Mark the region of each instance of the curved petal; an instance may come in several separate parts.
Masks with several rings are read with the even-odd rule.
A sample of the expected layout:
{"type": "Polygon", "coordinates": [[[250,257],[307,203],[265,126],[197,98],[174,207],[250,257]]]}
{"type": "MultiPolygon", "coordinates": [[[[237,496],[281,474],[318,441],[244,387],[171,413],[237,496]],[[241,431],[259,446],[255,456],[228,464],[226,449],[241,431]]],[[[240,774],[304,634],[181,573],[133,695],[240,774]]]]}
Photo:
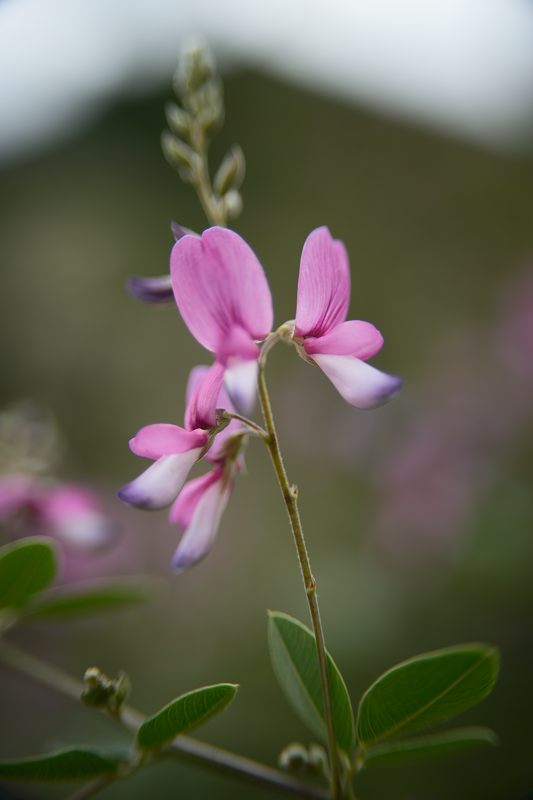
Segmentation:
{"type": "Polygon", "coordinates": [[[343,243],[333,239],[327,227],[320,227],[311,233],[304,244],[301,256],[298,284],[295,329],[295,336],[322,336],[327,333],[334,327],[345,320],[349,304],[350,290],[349,260],[343,243]]]}
{"type": "Polygon", "coordinates": [[[118,493],[119,498],[125,502],[136,507],[151,510],[163,508],[171,504],[176,498],[184,484],[188,474],[201,452],[201,448],[197,448],[175,455],[166,455],[159,459],[133,481],[120,489],[118,493]]]}
{"type": "Polygon", "coordinates": [[[217,360],[227,366],[229,362],[236,358],[240,360],[249,361],[257,360],[259,353],[259,347],[247,332],[241,327],[237,325],[233,325],[224,338],[217,349],[217,360]]]}
{"type": "Polygon", "coordinates": [[[144,302],[155,303],[161,303],[170,302],[174,299],[170,274],[154,277],[144,277],[132,276],[127,280],[126,285],[129,292],[137,299],[144,302]]]}
{"type": "Polygon", "coordinates": [[[366,409],[372,408],[380,405],[387,401],[400,390],[403,381],[399,378],[380,371],[361,360],[351,356],[318,354],[313,356],[313,360],[324,372],[347,402],[359,408],[366,409]]]}
{"type": "Polygon", "coordinates": [[[257,381],[258,365],[257,361],[250,360],[244,361],[234,359],[227,365],[224,378],[224,382],[226,390],[237,411],[243,414],[248,414],[253,408],[255,403],[257,391],[257,381]]]}
{"type": "Polygon", "coordinates": [[[236,232],[220,227],[214,227],[206,230],[201,237],[186,235],[176,242],[171,252],[171,272],[174,293],[177,305],[184,321],[193,336],[209,351],[216,352],[233,325],[239,325],[255,340],[263,340],[271,330],[273,319],[271,295],[262,266],[248,244],[236,232]]]}
{"type": "Polygon", "coordinates": [[[180,572],[196,564],[206,556],[212,547],[217,534],[222,514],[227,504],[231,490],[231,485],[218,479],[208,487],[194,509],[190,523],[180,542],[173,559],[172,564],[174,571],[180,572]]]}
{"type": "Polygon", "coordinates": [[[307,354],[312,355],[316,354],[351,355],[363,360],[370,358],[378,352],[383,345],[383,336],[371,323],[357,320],[351,320],[336,326],[328,333],[320,337],[310,337],[305,340],[303,345],[307,354]]]}
{"type": "Polygon", "coordinates": [[[195,448],[201,448],[207,443],[207,435],[204,430],[185,429],[172,424],[159,423],[146,426],[140,429],[136,435],[129,442],[130,449],[137,455],[155,460],[167,455],[182,453],[195,448]]]}
{"type": "Polygon", "coordinates": [[[216,422],[216,414],[224,378],[224,367],[216,361],[196,382],[188,401],[185,414],[185,424],[187,429],[192,432],[198,428],[208,429],[214,426],[216,422]]]}
{"type": "Polygon", "coordinates": [[[172,506],[169,516],[170,522],[184,529],[188,527],[191,521],[195,509],[207,489],[215,482],[221,478],[222,472],[220,468],[216,468],[202,476],[188,481],[183,488],[172,506]]]}

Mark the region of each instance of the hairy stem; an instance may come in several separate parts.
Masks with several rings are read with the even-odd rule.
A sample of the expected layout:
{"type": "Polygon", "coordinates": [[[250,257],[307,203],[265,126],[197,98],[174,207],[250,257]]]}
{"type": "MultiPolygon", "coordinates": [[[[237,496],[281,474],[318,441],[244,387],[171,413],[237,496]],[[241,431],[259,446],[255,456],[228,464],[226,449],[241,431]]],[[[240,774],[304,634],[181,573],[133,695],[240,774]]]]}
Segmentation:
{"type": "Polygon", "coordinates": [[[265,376],[265,355],[275,341],[272,339],[262,354],[259,365],[258,382],[259,396],[268,437],[265,441],[270,453],[276,475],[287,510],[294,538],[303,579],[315,638],[322,688],[328,740],[328,748],[332,779],[332,792],[334,800],[341,800],[343,796],[340,766],[336,742],[331,703],[325,641],[321,620],[317,595],[317,585],[313,574],[304,536],[297,502],[298,492],[296,487],[290,483],[284,464],[279,444],[265,376]]]}
{"type": "MultiPolygon", "coordinates": [[[[161,752],[160,757],[174,757],[233,776],[248,782],[266,786],[289,795],[316,800],[328,800],[328,795],[322,789],[308,785],[276,769],[184,735],[180,735],[173,740],[166,751],[161,752]]],[[[84,687],[82,683],[60,670],[0,638],[0,661],[12,668],[56,691],[76,700],[80,699],[84,687]]],[[[118,719],[129,730],[135,734],[144,720],[145,716],[131,706],[123,705],[118,719]]],[[[104,778],[87,783],[70,800],[81,800],[92,796],[106,787],[110,783],[109,775],[104,778]]]]}

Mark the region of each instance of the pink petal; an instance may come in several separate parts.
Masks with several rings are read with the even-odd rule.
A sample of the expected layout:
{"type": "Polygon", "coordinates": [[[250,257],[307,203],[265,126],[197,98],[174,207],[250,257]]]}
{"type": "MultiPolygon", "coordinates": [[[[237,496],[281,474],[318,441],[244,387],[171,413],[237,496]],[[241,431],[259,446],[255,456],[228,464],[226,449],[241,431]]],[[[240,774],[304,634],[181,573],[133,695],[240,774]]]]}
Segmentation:
{"type": "Polygon", "coordinates": [[[366,409],[376,407],[387,401],[400,390],[402,383],[400,378],[380,371],[361,360],[351,356],[314,354],[313,359],[324,372],[347,402],[359,408],[366,409]]]}
{"type": "Polygon", "coordinates": [[[42,521],[51,528],[50,533],[54,534],[68,544],[88,549],[96,549],[109,543],[116,533],[116,527],[104,514],[96,495],[85,487],[67,484],[51,488],[44,496],[41,505],[41,513],[42,521]]]}
{"type": "Polygon", "coordinates": [[[223,383],[224,375],[224,367],[216,361],[197,381],[188,401],[185,416],[185,424],[188,430],[193,431],[198,428],[208,429],[214,426],[216,422],[216,412],[223,383]]]}
{"type": "Polygon", "coordinates": [[[383,338],[380,332],[370,323],[357,320],[340,323],[323,336],[306,338],[304,342],[304,349],[309,355],[318,354],[351,355],[363,360],[370,358],[380,350],[383,344],[383,338]]]}
{"type": "Polygon", "coordinates": [[[207,443],[207,435],[204,430],[184,429],[175,425],[162,423],[145,426],[130,440],[129,445],[132,452],[139,456],[156,460],[163,456],[181,453],[196,448],[201,448],[207,443]]]}
{"type": "Polygon", "coordinates": [[[176,498],[183,486],[190,470],[201,453],[201,448],[197,448],[175,455],[165,455],[156,461],[135,480],[121,488],[118,494],[121,500],[136,507],[151,510],[163,508],[171,504],[176,498]]]}
{"type": "Polygon", "coordinates": [[[348,308],[350,295],[350,281],[348,257],[343,243],[333,239],[327,227],[321,227],[311,233],[304,244],[301,257],[298,285],[295,331],[296,336],[322,336],[327,333],[334,327],[345,320],[348,308]]]}
{"type": "Polygon", "coordinates": [[[233,325],[224,338],[218,348],[217,353],[217,359],[226,366],[230,362],[235,359],[248,361],[253,360],[257,360],[259,353],[259,349],[257,345],[248,333],[241,327],[237,325],[233,325]]]}
{"type": "Polygon", "coordinates": [[[243,414],[249,414],[254,407],[257,391],[257,378],[258,366],[257,361],[241,361],[235,358],[226,368],[224,380],[226,390],[234,405],[237,411],[243,414]]]}
{"type": "Polygon", "coordinates": [[[210,550],[216,537],[223,512],[227,504],[231,490],[231,484],[225,483],[221,480],[217,480],[208,487],[194,509],[190,523],[180,542],[173,559],[172,564],[174,571],[180,572],[194,565],[204,558],[210,550]]]}
{"type": "Polygon", "coordinates": [[[169,517],[170,522],[184,529],[188,527],[191,521],[195,509],[207,489],[215,482],[221,478],[222,472],[220,468],[216,468],[200,477],[187,482],[178,496],[171,509],[169,517]]]}
{"type": "Polygon", "coordinates": [[[233,326],[238,324],[254,340],[263,340],[271,330],[273,319],[271,294],[261,264],[247,243],[236,232],[220,227],[214,227],[205,231],[201,237],[186,235],[174,244],[171,256],[171,273],[175,299],[185,323],[196,340],[210,351],[216,352],[233,326]]]}

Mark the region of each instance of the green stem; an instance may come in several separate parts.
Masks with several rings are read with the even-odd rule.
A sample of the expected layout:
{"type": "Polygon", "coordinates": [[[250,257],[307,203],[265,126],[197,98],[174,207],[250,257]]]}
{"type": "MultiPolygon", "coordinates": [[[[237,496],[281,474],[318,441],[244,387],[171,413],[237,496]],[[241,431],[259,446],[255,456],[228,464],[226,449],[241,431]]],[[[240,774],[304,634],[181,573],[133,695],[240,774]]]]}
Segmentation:
{"type": "MultiPolygon", "coordinates": [[[[228,774],[248,782],[270,787],[286,794],[314,800],[328,800],[328,796],[322,789],[308,785],[277,770],[231,752],[180,734],[169,746],[169,751],[160,753],[162,757],[172,755],[218,772],[228,774]]],[[[84,687],[82,683],[47,663],[0,638],[0,661],[6,665],[55,690],[76,700],[80,699],[84,687]]],[[[123,705],[118,719],[131,732],[135,733],[146,718],[140,712],[129,706],[123,705]]],[[[92,796],[105,787],[109,783],[102,778],[101,785],[94,781],[84,786],[71,799],[81,800],[92,796]]]]}
{"type": "Polygon", "coordinates": [[[227,222],[226,215],[223,203],[218,202],[213,189],[209,171],[206,136],[200,125],[196,122],[191,133],[191,143],[198,158],[194,172],[192,182],[205,214],[211,225],[219,225],[225,227],[227,222]]]}
{"type": "Polygon", "coordinates": [[[259,396],[268,437],[265,441],[270,453],[276,475],[287,510],[294,538],[304,584],[316,645],[322,688],[332,780],[332,792],[334,800],[342,800],[343,795],[340,766],[337,749],[331,703],[325,641],[320,615],[317,593],[317,585],[313,574],[304,536],[297,502],[298,492],[296,487],[290,483],[284,464],[279,444],[269,395],[265,377],[265,355],[275,342],[275,334],[267,342],[259,362],[258,385],[259,396]]]}
{"type": "Polygon", "coordinates": [[[103,776],[87,783],[71,794],[66,800],[87,800],[92,797],[101,792],[116,780],[116,776],[103,776]]]}

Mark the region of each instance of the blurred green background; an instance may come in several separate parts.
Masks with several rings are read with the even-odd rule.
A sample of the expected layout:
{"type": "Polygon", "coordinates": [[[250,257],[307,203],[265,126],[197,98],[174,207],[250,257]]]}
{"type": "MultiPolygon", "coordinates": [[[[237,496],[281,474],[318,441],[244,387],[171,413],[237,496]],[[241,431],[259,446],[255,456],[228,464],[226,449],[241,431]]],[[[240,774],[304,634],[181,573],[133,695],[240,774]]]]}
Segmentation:
{"type": "MultiPolygon", "coordinates": [[[[385,335],[385,348],[374,363],[405,378],[404,391],[388,406],[369,413],[346,407],[323,376],[281,346],[269,360],[271,390],[290,476],[300,486],[302,515],[316,576],[328,642],[356,702],[370,681],[395,662],[425,650],[470,640],[485,640],[501,647],[504,668],[495,693],[462,721],[491,725],[501,737],[501,748],[458,760],[371,772],[360,777],[358,796],[363,800],[524,799],[533,788],[531,727],[533,502],[532,494],[533,351],[533,159],[529,153],[499,155],[297,89],[256,72],[236,71],[226,79],[227,122],[212,151],[215,163],[233,142],[241,143],[247,159],[243,214],[235,226],[252,245],[264,265],[274,294],[277,324],[293,317],[301,243],[313,228],[324,223],[347,244],[352,266],[352,317],[372,320],[385,335]]],[[[148,713],[192,687],[221,680],[241,683],[238,701],[202,731],[200,737],[273,764],[288,740],[310,741],[276,685],[266,648],[266,608],[280,609],[306,620],[306,605],[288,525],[266,454],[256,441],[248,448],[248,473],[239,481],[211,556],[192,572],[175,578],[168,565],[178,537],[162,513],[146,514],[120,505],[113,492],[138,472],[141,463],[128,452],[127,440],[140,426],[155,421],[181,422],[187,371],[207,357],[186,330],[174,307],[144,307],[125,293],[127,276],[165,273],[171,244],[170,218],[198,231],[206,225],[194,197],[164,162],[158,147],[167,92],[117,103],[72,140],[2,168],[0,176],[0,339],[3,406],[30,397],[52,410],[69,446],[62,476],[94,484],[123,532],[116,551],[86,567],[92,574],[139,573],[161,576],[162,587],[148,606],[94,621],[25,627],[11,638],[78,676],[91,664],[111,673],[125,668],[133,681],[132,704],[148,713]]],[[[121,740],[111,721],[2,669],[1,756],[37,753],[57,745],[121,740]]],[[[102,797],[268,798],[273,794],[177,764],[155,768],[105,791],[102,797]]],[[[0,797],[65,797],[65,790],[5,785],[0,797]]]]}

